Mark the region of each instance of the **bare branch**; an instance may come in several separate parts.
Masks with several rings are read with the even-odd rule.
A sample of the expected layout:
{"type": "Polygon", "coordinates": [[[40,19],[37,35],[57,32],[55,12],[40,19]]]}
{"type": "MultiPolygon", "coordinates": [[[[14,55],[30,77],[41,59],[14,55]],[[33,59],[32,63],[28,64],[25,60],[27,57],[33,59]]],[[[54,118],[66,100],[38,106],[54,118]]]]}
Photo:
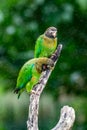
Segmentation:
{"type": "Polygon", "coordinates": [[[61,113],[60,118],[57,124],[52,130],[70,130],[73,125],[73,124],[75,120],[75,112],[73,108],[68,106],[64,106],[61,110],[61,113]]]}
{"type": "MultiPolygon", "coordinates": [[[[39,83],[40,84],[35,85],[34,89],[35,93],[33,93],[30,95],[30,99],[29,112],[27,123],[27,129],[30,130],[38,130],[38,117],[39,103],[40,96],[43,90],[44,89],[47,82],[52,71],[53,70],[47,70],[43,72],[42,73],[39,83]]],[[[52,54],[51,58],[54,62],[55,65],[60,55],[62,49],[62,45],[60,44],[59,44],[57,49],[53,55],[52,54]]]]}

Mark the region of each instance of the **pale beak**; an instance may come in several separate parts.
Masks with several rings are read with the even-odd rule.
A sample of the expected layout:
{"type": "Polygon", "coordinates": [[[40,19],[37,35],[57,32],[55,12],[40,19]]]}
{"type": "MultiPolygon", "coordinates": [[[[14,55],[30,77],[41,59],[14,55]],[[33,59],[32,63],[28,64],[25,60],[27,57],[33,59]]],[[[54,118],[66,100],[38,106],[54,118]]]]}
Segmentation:
{"type": "Polygon", "coordinates": [[[52,33],[52,34],[55,39],[56,35],[57,31],[56,31],[52,33]]]}

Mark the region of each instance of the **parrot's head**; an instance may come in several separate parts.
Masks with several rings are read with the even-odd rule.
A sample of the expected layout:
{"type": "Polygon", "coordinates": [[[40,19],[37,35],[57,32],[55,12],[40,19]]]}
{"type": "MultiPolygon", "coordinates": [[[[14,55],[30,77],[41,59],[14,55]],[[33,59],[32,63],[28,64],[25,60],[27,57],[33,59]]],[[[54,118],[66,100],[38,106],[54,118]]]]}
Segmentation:
{"type": "Polygon", "coordinates": [[[44,32],[45,36],[47,36],[49,38],[56,38],[57,34],[57,29],[54,27],[49,27],[45,32],[45,34],[44,32]]]}

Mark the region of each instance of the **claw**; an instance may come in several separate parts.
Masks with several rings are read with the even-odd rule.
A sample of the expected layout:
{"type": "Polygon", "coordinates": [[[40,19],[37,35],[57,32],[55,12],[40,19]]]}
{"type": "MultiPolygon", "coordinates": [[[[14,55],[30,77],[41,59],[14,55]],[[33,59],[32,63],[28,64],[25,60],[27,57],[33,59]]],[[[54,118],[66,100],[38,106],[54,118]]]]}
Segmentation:
{"type": "Polygon", "coordinates": [[[31,94],[33,94],[39,96],[39,95],[35,90],[31,90],[31,94]]]}

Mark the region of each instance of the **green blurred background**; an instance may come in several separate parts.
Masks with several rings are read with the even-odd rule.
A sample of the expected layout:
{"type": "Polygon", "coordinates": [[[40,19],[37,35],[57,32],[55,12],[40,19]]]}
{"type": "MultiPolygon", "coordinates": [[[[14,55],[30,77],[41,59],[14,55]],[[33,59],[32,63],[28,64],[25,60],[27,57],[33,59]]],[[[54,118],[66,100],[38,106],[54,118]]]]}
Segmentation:
{"type": "Polygon", "coordinates": [[[29,95],[25,93],[22,94],[20,99],[18,100],[16,95],[13,93],[16,83],[17,76],[20,69],[23,64],[29,59],[33,58],[35,42],[38,36],[44,32],[46,28],[50,26],[54,26],[58,28],[58,41],[63,44],[63,49],[61,55],[57,64],[50,78],[42,95],[40,100],[39,121],[39,126],[40,130],[48,130],[52,128],[56,124],[58,120],[61,107],[65,105],[70,105],[75,109],[76,113],[76,118],[73,130],[87,130],[87,0],[73,0],[75,1],[69,0],[0,0],[0,130],[26,130],[26,122],[28,115],[29,95]]]}

